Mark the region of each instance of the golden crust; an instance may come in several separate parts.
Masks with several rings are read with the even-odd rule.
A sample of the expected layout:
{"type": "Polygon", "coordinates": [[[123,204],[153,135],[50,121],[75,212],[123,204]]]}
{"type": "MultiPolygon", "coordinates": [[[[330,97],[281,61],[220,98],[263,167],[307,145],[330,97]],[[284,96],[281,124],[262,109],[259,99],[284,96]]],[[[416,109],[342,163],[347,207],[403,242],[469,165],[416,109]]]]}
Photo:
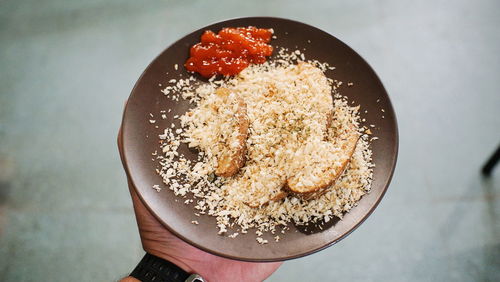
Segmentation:
{"type": "Polygon", "coordinates": [[[308,185],[298,185],[303,180],[298,177],[294,176],[288,179],[285,186],[288,191],[304,199],[311,199],[319,196],[326,192],[328,188],[332,186],[342,174],[345,170],[355,150],[358,141],[361,135],[355,130],[351,130],[348,134],[347,138],[340,143],[341,155],[340,165],[332,164],[328,164],[328,167],[324,168],[325,173],[320,178],[308,185]]]}
{"type": "MultiPolygon", "coordinates": [[[[229,146],[229,144],[234,141],[230,139],[227,143],[228,150],[227,154],[224,154],[218,161],[218,166],[215,172],[217,176],[229,177],[234,175],[238,172],[240,168],[244,166],[246,159],[245,157],[246,153],[246,142],[248,135],[249,119],[248,121],[246,104],[241,97],[237,97],[237,104],[238,102],[237,110],[235,114],[238,133],[236,140],[238,144],[237,149],[231,152],[229,146]]],[[[228,90],[225,88],[219,88],[216,94],[225,99],[228,95],[228,90]]]]}

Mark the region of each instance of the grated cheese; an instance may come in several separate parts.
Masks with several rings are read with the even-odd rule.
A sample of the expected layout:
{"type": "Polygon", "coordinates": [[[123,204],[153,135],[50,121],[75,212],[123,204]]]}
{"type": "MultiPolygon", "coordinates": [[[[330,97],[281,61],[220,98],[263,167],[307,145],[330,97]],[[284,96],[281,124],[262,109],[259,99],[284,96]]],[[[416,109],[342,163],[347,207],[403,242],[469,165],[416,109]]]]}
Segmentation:
{"type": "MultiPolygon", "coordinates": [[[[186,99],[195,107],[183,115],[173,116],[180,121],[180,127],[174,130],[174,123],[159,136],[162,150],[158,157],[159,166],[158,173],[167,187],[180,197],[194,196],[194,200],[185,200],[186,205],[194,201],[195,215],[206,214],[216,217],[219,234],[224,234],[233,226],[239,227],[240,233],[246,233],[249,228],[256,228],[257,242],[264,245],[269,242],[260,237],[265,232],[285,232],[287,223],[302,224],[330,219],[335,216],[340,218],[354,206],[360,198],[370,190],[373,172],[368,135],[372,133],[361,128],[359,114],[360,106],[350,106],[347,99],[337,91],[343,82],[326,78],[324,71],[336,69],[327,64],[314,61],[304,62],[304,55],[298,50],[290,52],[281,47],[276,60],[248,67],[237,76],[220,80],[212,77],[207,84],[195,85],[193,77],[172,81],[161,91],[171,100],[186,99]],[[328,191],[314,200],[304,200],[290,195],[278,201],[272,200],[268,190],[280,191],[286,179],[295,174],[301,174],[304,186],[322,176],[322,171],[316,169],[315,164],[325,160],[333,162],[339,157],[337,144],[325,141],[327,114],[332,112],[335,117],[332,127],[337,130],[327,133],[332,136],[342,135],[346,123],[356,125],[361,136],[347,169],[328,191]],[[239,96],[245,100],[250,127],[247,141],[246,163],[235,176],[226,178],[214,176],[218,161],[229,150],[234,150],[239,144],[227,140],[235,140],[235,103],[222,103],[215,91],[222,87],[229,89],[229,97],[239,96]],[[177,152],[181,143],[200,150],[197,161],[190,161],[177,152]],[[250,202],[257,202],[257,208],[251,207],[250,202]],[[303,163],[311,164],[304,168],[303,163]]],[[[226,236],[234,238],[238,233],[226,236]]],[[[274,241],[280,241],[278,235],[274,241]]]]}

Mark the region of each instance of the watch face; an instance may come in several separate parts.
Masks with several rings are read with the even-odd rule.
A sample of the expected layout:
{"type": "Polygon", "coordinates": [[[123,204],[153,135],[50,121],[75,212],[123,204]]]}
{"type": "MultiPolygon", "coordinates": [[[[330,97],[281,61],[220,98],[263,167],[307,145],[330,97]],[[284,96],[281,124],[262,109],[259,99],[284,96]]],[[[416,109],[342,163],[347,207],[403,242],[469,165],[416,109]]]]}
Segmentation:
{"type": "Polygon", "coordinates": [[[196,274],[193,274],[191,275],[184,281],[189,282],[206,282],[200,275],[196,274]]]}

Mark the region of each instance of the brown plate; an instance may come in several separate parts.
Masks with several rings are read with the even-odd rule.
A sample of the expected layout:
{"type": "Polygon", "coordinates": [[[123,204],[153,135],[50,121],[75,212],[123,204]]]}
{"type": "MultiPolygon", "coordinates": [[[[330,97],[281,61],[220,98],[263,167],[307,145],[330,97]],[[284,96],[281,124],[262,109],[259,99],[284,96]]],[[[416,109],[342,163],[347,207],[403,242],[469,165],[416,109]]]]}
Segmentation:
{"type": "MultiPolygon", "coordinates": [[[[291,20],[266,17],[253,17],[229,20],[209,25],[191,33],[173,44],[160,54],[146,69],[133,89],[124,113],[122,134],[126,167],[139,195],[150,210],[169,230],[190,244],[211,253],[229,258],[248,261],[278,261],[300,257],[316,252],[334,244],[349,234],[363,222],[374,210],[383,196],[389,184],[395,167],[398,148],[398,134],[395,114],[388,96],[380,80],[370,66],[351,48],[333,36],[315,27],[291,20]],[[191,106],[185,101],[174,102],[164,96],[160,91],[170,79],[189,76],[182,64],[188,59],[189,47],[198,42],[203,31],[208,29],[217,31],[224,27],[237,27],[250,25],[263,28],[273,28],[278,39],[270,41],[273,46],[287,47],[292,50],[305,48],[306,59],[316,59],[336,67],[334,71],[327,71],[327,76],[344,82],[340,92],[362,107],[362,118],[366,118],[366,125],[376,125],[371,130],[379,139],[371,143],[375,165],[372,189],[370,193],[362,197],[358,205],[332,226],[326,226],[321,233],[311,229],[307,232],[290,224],[290,230],[281,235],[281,240],[275,244],[272,234],[265,234],[263,238],[269,240],[269,244],[261,245],[256,242],[255,230],[249,230],[248,234],[241,234],[233,239],[218,235],[214,217],[209,216],[195,217],[193,205],[186,205],[166,187],[159,193],[152,189],[153,185],[162,183],[160,177],[155,173],[156,163],[152,161],[151,153],[159,149],[158,135],[173,122],[173,115],[182,115],[191,106]],[[158,116],[159,110],[172,109],[165,121],[158,116]],[[156,124],[149,124],[149,113],[155,114],[156,124]],[[192,220],[197,220],[199,225],[190,224],[192,220]],[[348,87],[346,82],[353,82],[354,86],[348,87]],[[178,64],[178,71],[173,67],[178,64]]],[[[194,153],[186,149],[180,151],[187,156],[195,157],[194,153]]],[[[197,77],[199,83],[206,83],[205,79],[197,77]]]]}

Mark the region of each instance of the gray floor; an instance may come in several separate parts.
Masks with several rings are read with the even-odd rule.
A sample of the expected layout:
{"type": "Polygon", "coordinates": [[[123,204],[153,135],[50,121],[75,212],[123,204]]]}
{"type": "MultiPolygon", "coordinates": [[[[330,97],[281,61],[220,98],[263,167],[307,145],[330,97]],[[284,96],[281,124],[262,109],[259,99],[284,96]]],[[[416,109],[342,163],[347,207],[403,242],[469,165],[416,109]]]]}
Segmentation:
{"type": "Polygon", "coordinates": [[[123,104],[136,80],[149,61],[173,41],[194,29],[218,20],[240,16],[270,15],[302,20],[332,33],[353,47],[376,69],[392,98],[399,120],[401,145],[399,161],[393,182],[381,205],[365,224],[340,243],[315,255],[285,263],[268,281],[500,281],[500,167],[490,180],[482,180],[478,173],[479,167],[500,142],[500,16],[499,1],[319,1],[317,6],[311,1],[131,1],[68,1],[2,0],[0,4],[0,281],[113,281],[128,273],[142,254],[123,173],[117,155],[115,139],[123,104]]]}

